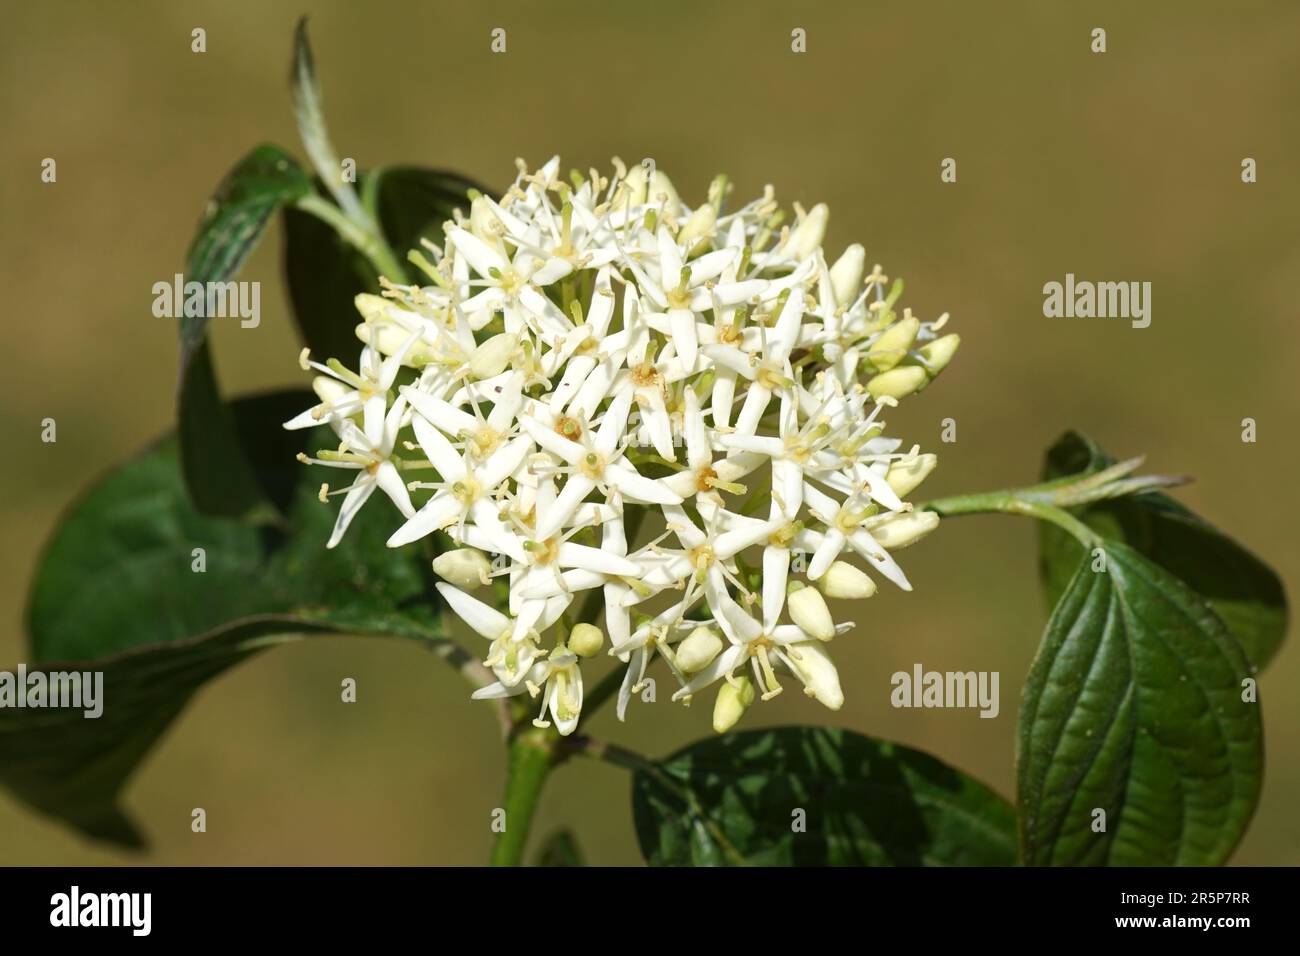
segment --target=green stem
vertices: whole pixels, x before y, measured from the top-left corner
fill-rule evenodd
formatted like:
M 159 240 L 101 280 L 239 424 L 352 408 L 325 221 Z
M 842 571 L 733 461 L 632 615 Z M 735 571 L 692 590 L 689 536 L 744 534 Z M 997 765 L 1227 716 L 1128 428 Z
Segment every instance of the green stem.
M 1035 487 L 1021 489 L 956 496 L 930 501 L 919 507 L 925 510 L 933 511 L 945 517 L 965 514 L 996 513 L 1012 514 L 1032 517 L 1050 522 L 1067 531 L 1089 549 L 1099 543 L 1100 539 L 1096 533 L 1066 511 L 1040 498 L 1041 492 Z
M 632 771 L 643 770 L 647 771 L 655 769 L 655 763 L 643 755 L 611 743 L 597 740 L 584 736 L 574 736 L 563 740 L 561 745 L 566 752 L 576 754 L 624 768 Z
M 402 285 L 408 281 L 407 273 L 377 228 L 372 229 L 359 223 L 349 216 L 339 207 L 318 194 L 312 194 L 297 200 L 296 207 L 315 216 L 333 227 L 343 239 L 367 257 L 378 274 Z
M 518 731 L 510 741 L 504 807 L 504 830 L 498 833 L 491 855 L 490 862 L 492 866 L 517 866 L 521 864 L 533 820 L 545 782 L 551 771 L 562 758 L 556 746 L 557 736 L 554 731 L 528 727 Z

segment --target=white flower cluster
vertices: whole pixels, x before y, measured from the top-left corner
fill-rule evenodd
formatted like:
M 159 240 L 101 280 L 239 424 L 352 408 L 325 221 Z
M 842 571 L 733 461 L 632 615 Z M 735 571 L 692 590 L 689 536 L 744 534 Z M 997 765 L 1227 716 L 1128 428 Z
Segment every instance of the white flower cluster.
M 539 724 L 573 732 L 584 700 L 580 663 L 605 647 L 627 665 L 618 701 L 620 719 L 657 653 L 678 685 L 672 699 L 686 701 L 721 680 L 714 708 L 715 730 L 730 728 L 754 699 L 780 693 L 779 672 L 787 672 L 824 705 L 838 709 L 844 698 L 826 644 L 852 624 L 835 624 L 824 598 L 863 599 L 876 591 L 872 576 L 841 556 L 856 555 L 875 573 L 910 591 L 908 580 L 890 553 L 929 533 L 939 519 L 903 501 L 934 467 L 936 458 L 884 436 L 881 411 L 928 384 L 957 350 L 958 336 L 937 334 L 947 317 L 927 323 L 895 308 L 903 284 L 866 268 L 863 247 L 854 244 L 829 265 L 821 249 L 829 211 L 821 204 L 787 222 L 771 191 L 729 212 L 725 176 L 714 180 L 705 203 L 690 209 L 652 164 L 560 178 L 558 157 L 533 173 L 524 168 L 500 202 L 473 193 L 470 215 L 445 224 L 445 243 L 409 255 L 428 285 L 384 284 L 384 296 L 359 295 L 360 369 L 303 359 L 321 403 L 285 424 L 289 429 L 329 424 L 342 444 L 304 462 L 354 471 L 345 496 L 329 546 L 334 546 L 377 486 L 406 518 L 387 544 L 398 547 L 439 532 L 453 543 L 432 562 L 449 607 L 490 644 L 485 661 L 498 678 L 475 697 L 540 697 Z M 416 468 L 434 473 L 409 484 L 403 473 Z

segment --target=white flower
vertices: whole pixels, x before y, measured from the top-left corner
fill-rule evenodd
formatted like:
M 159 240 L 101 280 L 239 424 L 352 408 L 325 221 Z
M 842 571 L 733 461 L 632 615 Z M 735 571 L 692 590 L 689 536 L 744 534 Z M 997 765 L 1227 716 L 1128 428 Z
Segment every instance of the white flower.
M 330 491 L 328 485 L 322 485 L 321 500 L 332 494 L 346 493 L 327 547 L 335 547 L 358 512 L 376 488 L 381 488 L 404 515 L 410 517 L 415 513 L 406 486 L 399 473 L 400 460 L 392 455 L 402 420 L 406 412 L 404 403 L 398 401 L 386 414 L 376 419 L 367 412 L 365 418 L 374 424 L 366 431 L 360 430 L 350 418 L 329 417 L 329 423 L 342 442 L 337 450 L 320 450 L 315 459 L 300 453 L 299 461 L 333 468 L 359 471 L 358 477 L 347 488 Z
M 382 488 L 406 518 L 388 541 L 400 548 L 439 530 L 453 543 L 434 563 L 438 590 L 452 612 L 489 643 L 485 661 L 497 679 L 474 697 L 532 695 L 540 700 L 537 724 L 572 734 L 582 714 L 584 673 L 604 645 L 626 666 L 617 700 L 620 719 L 634 694 L 649 694 L 651 668 L 660 657 L 681 701 L 720 681 L 713 726 L 728 730 L 756 698 L 771 699 L 786 672 L 826 707 L 841 707 L 844 695 L 828 647 L 848 628 L 825 600 L 870 597 L 877 574 L 910 591 L 905 573 L 890 554 L 930 533 L 938 519 L 905 500 L 935 467 L 936 458 L 887 435 L 882 413 L 932 381 L 951 360 L 960 340 L 898 305 L 903 284 L 868 266 L 864 249 L 856 243 L 832 260 L 822 246 L 830 210 L 817 204 L 785 226 L 771 186 L 751 202 L 728 209 L 726 178 L 714 179 L 704 203 L 692 209 L 662 172 L 642 166 L 562 179 L 558 157 L 533 173 L 524 168 L 499 200 L 473 194 L 469 214 L 446 224 L 444 245 L 411 257 L 431 285 L 400 285 L 385 277 L 382 296 L 359 295 L 361 370 L 303 360 L 319 400 L 285 427 L 330 426 L 343 444 L 306 462 L 356 471 L 328 544 L 335 545 L 374 488 Z M 501 608 L 465 593 L 492 580 L 509 586 Z M 401 471 L 424 468 L 437 478 L 403 483 Z

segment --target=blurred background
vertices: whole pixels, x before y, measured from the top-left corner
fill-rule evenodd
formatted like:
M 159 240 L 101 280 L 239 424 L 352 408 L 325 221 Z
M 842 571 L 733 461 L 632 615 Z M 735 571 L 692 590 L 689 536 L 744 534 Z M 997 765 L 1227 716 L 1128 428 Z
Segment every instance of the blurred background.
M 1177 497 L 1269 560 L 1293 586 L 1300 573 L 1295 499 L 1297 393 L 1300 97 L 1300 6 L 1286 2 L 1086 4 L 876 2 L 865 4 L 581 3 L 205 2 L 72 3 L 8 4 L 0 40 L 0 128 L 4 128 L 0 265 L 9 341 L 0 442 L 17 456 L 2 473 L 0 668 L 27 659 L 21 618 L 34 563 L 59 514 L 88 483 L 171 425 L 177 330 L 151 314 L 152 284 L 177 272 L 209 191 L 253 144 L 271 139 L 299 153 L 286 86 L 293 22 L 307 12 L 335 146 L 362 166 L 413 163 L 454 168 L 497 187 L 511 179 L 516 155 L 538 164 L 556 152 L 576 167 L 653 156 L 689 203 L 699 202 L 712 175 L 725 170 L 745 197 L 772 182 L 782 201 L 829 202 L 831 254 L 854 240 L 908 285 L 903 301 L 926 319 L 948 310 L 965 344 L 940 383 L 890 416 L 891 431 L 941 454 L 923 498 L 1031 482 L 1046 447 L 1067 427 L 1082 429 L 1121 457 L 1146 452 L 1151 469 L 1197 476 Z M 504 773 L 493 717 L 432 654 L 397 641 L 335 638 L 307 641 L 259 656 L 204 688 L 127 789 L 126 802 L 154 843 L 143 859 L 88 843 L 0 795 L 0 863 L 319 864 L 476 864 L 485 861 Z M 1031 523 L 1008 517 L 955 518 L 903 558 L 916 591 L 882 590 L 835 652 L 849 702 L 833 716 L 796 692 L 753 710 L 741 726 L 825 721 L 926 749 L 1011 795 L 1017 698 L 1044 623 Z M 1262 679 L 1268 760 L 1263 800 L 1234 863 L 1300 865 L 1300 645 L 1293 638 Z M 216 358 L 227 393 L 303 383 L 280 275 L 278 224 L 241 275 L 263 281 L 261 327 L 216 322 Z M 535 836 L 571 824 L 592 863 L 638 863 L 624 771 L 577 761 L 551 779 Z M 1000 671 L 1002 714 L 891 709 L 889 675 L 920 661 L 927 669 Z M 1070 272 L 1082 279 L 1151 281 L 1153 324 L 1141 331 L 1120 320 L 1044 318 L 1041 286 Z M 624 727 L 602 712 L 591 733 L 662 755 L 708 732 L 708 709 L 660 705 L 634 706 Z M 339 703 L 343 676 L 358 678 L 359 703 Z M 38 441 L 42 418 L 58 420 L 58 444 Z M 190 833 L 193 806 L 207 808 L 208 833 Z M 939 446 L 941 420 L 957 419 L 957 442 Z M 507 29 L 507 53 L 488 52 L 492 28 Z M 957 158 L 958 182 L 940 183 L 942 158 Z M 58 183 L 40 182 L 42 158 L 58 160 Z M 1258 161 L 1258 184 L 1241 183 L 1242 158 Z M 1241 443 L 1242 418 L 1258 420 L 1258 443 Z M 1090 31 L 1107 29 L 1107 53 L 1090 53 Z M 794 27 L 807 30 L 807 54 L 789 51 Z M 207 30 L 207 53 L 190 52 L 193 28 Z

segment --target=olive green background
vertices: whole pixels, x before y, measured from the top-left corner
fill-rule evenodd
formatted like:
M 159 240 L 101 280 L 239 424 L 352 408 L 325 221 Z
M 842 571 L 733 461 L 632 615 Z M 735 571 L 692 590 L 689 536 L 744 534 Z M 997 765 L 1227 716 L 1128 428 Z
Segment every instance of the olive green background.
M 1 482 L 0 668 L 25 659 L 22 611 L 34 563 L 59 514 L 86 484 L 169 426 L 176 351 L 174 322 L 151 316 L 151 285 L 177 272 L 207 193 L 254 143 L 272 139 L 300 153 L 286 91 L 292 24 L 307 11 L 336 146 L 363 166 L 406 162 L 453 167 L 499 187 L 513 175 L 516 155 L 538 164 L 556 152 L 577 167 L 652 156 L 693 203 L 716 171 L 729 172 L 745 196 L 772 182 L 783 200 L 831 204 L 830 251 L 856 240 L 908 286 L 904 299 L 924 319 L 949 310 L 964 347 L 937 385 L 890 415 L 891 430 L 941 453 L 930 496 L 1031 481 L 1047 445 L 1066 427 L 1082 428 L 1117 455 L 1148 453 L 1151 468 L 1197 476 L 1178 496 L 1296 580 L 1296 384 L 1300 103 L 1300 7 L 1293 3 L 873 3 L 811 5 L 743 3 L 296 3 L 7 3 L 0 45 L 1 208 L 0 277 L 7 330 L 0 441 L 7 454 Z M 126 800 L 154 841 L 144 861 L 177 864 L 481 863 L 504 774 L 492 713 L 428 652 L 396 641 L 331 638 L 271 651 L 205 687 L 129 787 Z M 743 724 L 825 721 L 927 749 L 1010 794 L 1017 696 L 1044 623 L 1030 522 L 1004 516 L 955 518 L 902 557 L 916 591 L 883 587 L 835 649 L 848 702 L 834 715 L 793 691 L 753 711 Z M 1262 680 L 1268 760 L 1260 812 L 1234 863 L 1300 864 L 1299 645 L 1292 639 Z M 216 320 L 216 357 L 229 392 L 303 383 L 278 268 L 278 225 L 242 275 L 263 282 L 260 328 Z M 594 863 L 638 863 L 624 771 L 575 762 L 554 777 L 539 814 L 540 831 L 571 823 Z M 889 676 L 918 662 L 934 670 L 999 670 L 1002 714 L 891 709 Z M 1153 325 L 1137 331 L 1121 320 L 1044 318 L 1041 287 L 1070 271 L 1081 279 L 1152 281 Z M 111 863 L 141 859 L 88 843 L 0 796 L 0 863 Z M 633 707 L 626 726 L 602 713 L 592 733 L 658 755 L 708 732 L 708 710 L 661 703 Z M 358 679 L 359 703 L 339 702 L 339 681 Z M 508 53 L 489 53 L 489 31 L 507 28 Z M 208 833 L 190 833 L 190 809 L 207 809 Z M 1089 52 L 1092 27 L 1108 29 L 1106 54 Z M 39 182 L 42 158 L 58 160 L 57 184 Z M 940 420 L 957 420 L 957 442 L 939 445 Z M 207 29 L 207 53 L 190 52 L 190 29 Z M 940 183 L 939 164 L 957 158 L 958 183 Z M 1259 183 L 1242 184 L 1240 162 L 1258 160 Z M 1258 444 L 1239 440 L 1245 416 L 1258 420 Z M 40 442 L 40 421 L 57 419 L 58 443 Z M 807 54 L 790 52 L 792 28 L 807 29 Z

